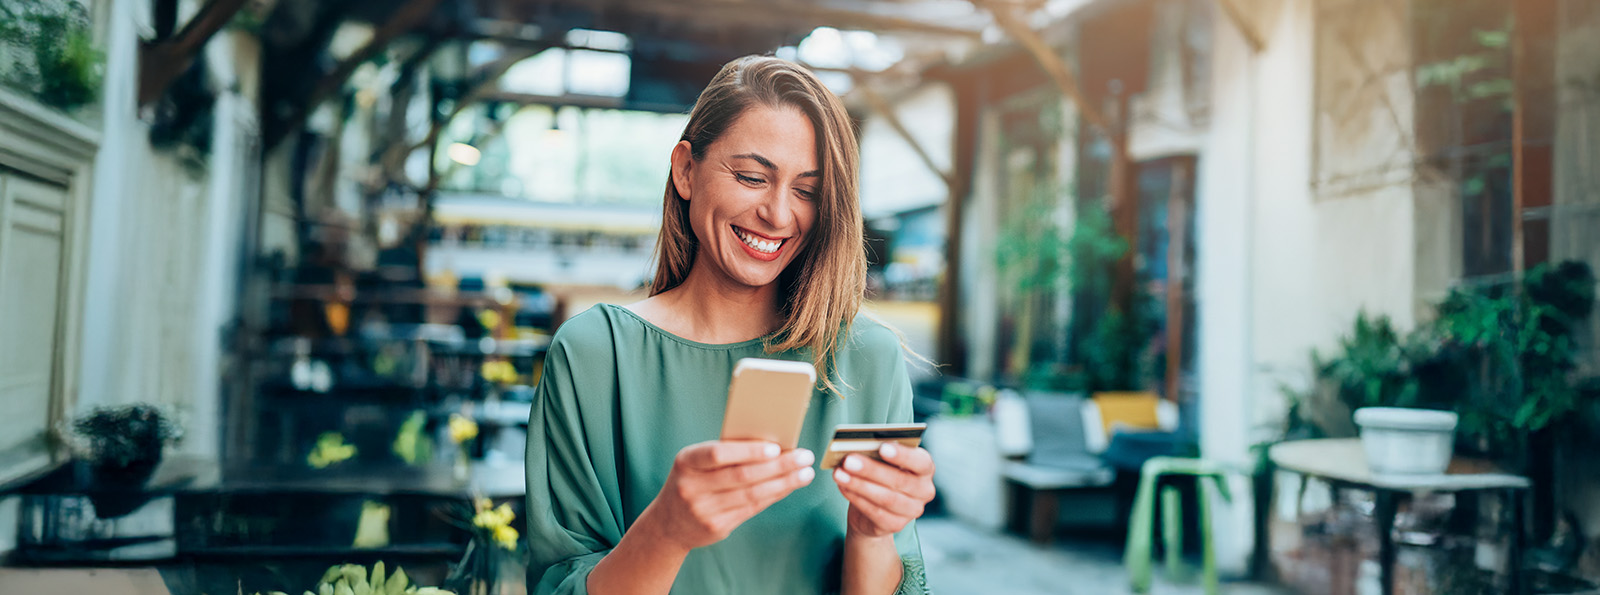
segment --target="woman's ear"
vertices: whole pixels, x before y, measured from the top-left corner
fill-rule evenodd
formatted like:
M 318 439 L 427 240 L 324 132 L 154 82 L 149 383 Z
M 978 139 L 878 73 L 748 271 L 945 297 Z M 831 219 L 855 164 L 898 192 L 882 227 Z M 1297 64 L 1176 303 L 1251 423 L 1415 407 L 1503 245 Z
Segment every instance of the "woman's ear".
M 687 200 L 691 198 L 689 173 L 693 163 L 692 147 L 688 141 L 681 141 L 675 145 L 671 155 L 671 179 L 680 198 Z

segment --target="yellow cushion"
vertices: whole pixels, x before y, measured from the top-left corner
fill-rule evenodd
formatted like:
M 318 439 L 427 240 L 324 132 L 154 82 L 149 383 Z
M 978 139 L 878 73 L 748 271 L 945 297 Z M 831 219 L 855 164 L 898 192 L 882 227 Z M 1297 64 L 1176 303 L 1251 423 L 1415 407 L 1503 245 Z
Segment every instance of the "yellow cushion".
M 1154 430 L 1160 428 L 1158 412 L 1159 396 L 1152 392 L 1102 392 L 1093 394 L 1093 399 L 1100 411 L 1101 422 L 1108 437 L 1118 426 L 1142 430 Z

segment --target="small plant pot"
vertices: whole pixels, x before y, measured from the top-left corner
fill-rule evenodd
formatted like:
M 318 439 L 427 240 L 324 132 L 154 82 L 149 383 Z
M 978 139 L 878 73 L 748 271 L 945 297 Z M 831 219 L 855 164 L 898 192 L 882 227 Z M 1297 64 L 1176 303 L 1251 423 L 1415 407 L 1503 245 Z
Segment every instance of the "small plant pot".
M 1421 409 L 1372 407 L 1359 409 L 1353 415 L 1359 430 L 1370 471 L 1378 475 L 1439 475 L 1445 472 L 1453 456 L 1454 434 L 1458 419 L 1456 413 Z

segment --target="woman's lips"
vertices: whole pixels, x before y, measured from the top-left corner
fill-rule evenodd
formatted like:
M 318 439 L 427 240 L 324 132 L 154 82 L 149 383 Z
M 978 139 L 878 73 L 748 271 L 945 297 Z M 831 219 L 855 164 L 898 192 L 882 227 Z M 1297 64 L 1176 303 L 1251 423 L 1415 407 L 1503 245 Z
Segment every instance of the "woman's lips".
M 788 238 L 773 238 L 735 226 L 730 226 L 746 252 L 756 259 L 764 261 L 772 261 L 778 258 Z

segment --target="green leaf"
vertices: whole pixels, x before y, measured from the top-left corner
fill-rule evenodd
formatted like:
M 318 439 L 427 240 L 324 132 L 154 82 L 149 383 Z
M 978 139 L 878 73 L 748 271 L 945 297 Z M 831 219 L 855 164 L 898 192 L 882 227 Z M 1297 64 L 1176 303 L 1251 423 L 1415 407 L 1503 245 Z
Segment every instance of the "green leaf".
M 386 580 L 385 589 L 388 595 L 402 595 L 409 585 L 409 579 L 402 567 L 397 567 L 392 575 Z
M 1474 31 L 1474 35 L 1479 45 L 1486 48 L 1499 49 L 1509 46 L 1510 35 L 1508 31 L 1492 30 L 1490 31 Z

